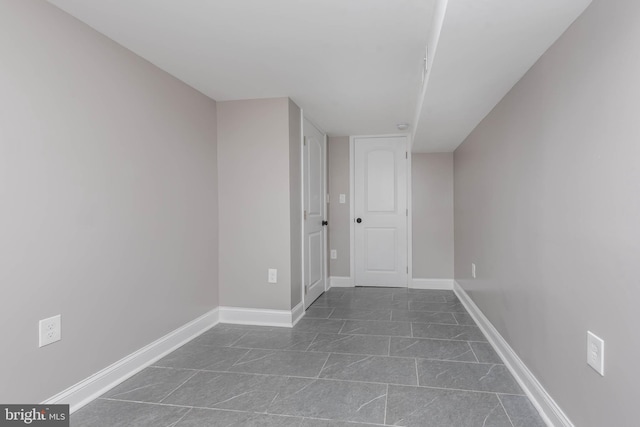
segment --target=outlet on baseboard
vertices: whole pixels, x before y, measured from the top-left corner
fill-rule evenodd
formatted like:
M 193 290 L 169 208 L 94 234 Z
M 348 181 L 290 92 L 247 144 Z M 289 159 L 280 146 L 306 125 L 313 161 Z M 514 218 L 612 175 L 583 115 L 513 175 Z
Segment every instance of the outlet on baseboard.
M 277 269 L 268 269 L 268 283 L 277 283 Z
M 59 341 L 61 338 L 61 315 L 59 315 L 44 319 L 39 321 L 39 348 L 55 342 Z
M 474 263 L 471 264 L 471 268 L 472 278 L 474 278 L 475 280 L 476 276 L 476 264 Z
M 333 249 L 330 252 L 330 258 L 333 259 L 337 259 L 337 250 Z

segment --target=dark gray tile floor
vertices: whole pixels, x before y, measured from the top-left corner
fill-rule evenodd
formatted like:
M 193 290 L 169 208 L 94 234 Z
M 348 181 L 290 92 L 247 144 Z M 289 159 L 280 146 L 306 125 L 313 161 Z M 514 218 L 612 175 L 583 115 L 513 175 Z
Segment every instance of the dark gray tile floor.
M 165 357 L 72 415 L 70 424 L 75 427 L 155 426 L 170 427 L 231 426 L 352 427 L 378 425 L 450 427 L 544 427 L 543 421 L 453 292 L 383 288 L 331 289 L 318 299 L 294 328 L 253 327 L 221 324 Z

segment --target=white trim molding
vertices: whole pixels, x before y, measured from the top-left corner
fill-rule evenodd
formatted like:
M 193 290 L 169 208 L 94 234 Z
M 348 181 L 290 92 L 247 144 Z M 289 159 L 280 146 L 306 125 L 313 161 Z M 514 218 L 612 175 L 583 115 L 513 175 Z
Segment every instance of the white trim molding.
M 409 280 L 409 288 L 412 289 L 438 290 L 453 290 L 454 286 L 454 282 L 453 279 L 430 279 L 414 278 Z
M 353 281 L 351 277 L 349 277 L 329 276 L 329 288 L 336 287 L 336 288 L 343 287 L 354 287 Z
M 454 292 L 487 338 L 489 342 L 496 351 L 523 390 L 530 399 L 545 422 L 550 427 L 574 427 L 574 425 L 537 379 L 479 308 L 461 286 L 454 280 Z
M 219 319 L 219 312 L 217 308 L 210 311 L 118 361 L 46 400 L 41 404 L 69 404 L 71 414 L 117 385 L 134 375 L 176 349 L 195 338 L 217 324 Z
M 220 323 L 251 325 L 264 326 L 287 327 L 292 327 L 304 314 L 304 306 L 300 303 L 292 310 L 284 310 L 262 309 L 234 307 L 229 307 L 223 306 L 219 307 L 220 313 L 219 318 Z
M 304 304 L 302 300 L 301 302 L 296 305 L 291 311 L 292 321 L 292 326 L 295 326 L 298 322 L 300 320 L 304 317 L 305 313 Z

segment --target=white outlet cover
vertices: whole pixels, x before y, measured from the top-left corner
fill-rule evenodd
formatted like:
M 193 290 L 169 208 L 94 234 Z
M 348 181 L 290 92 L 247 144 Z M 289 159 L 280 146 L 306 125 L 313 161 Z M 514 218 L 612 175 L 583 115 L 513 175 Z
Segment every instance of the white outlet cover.
M 604 341 L 593 333 L 589 331 L 587 333 L 587 361 L 588 365 L 592 367 L 597 372 L 604 377 Z
M 346 195 L 344 194 L 340 194 L 339 197 L 339 202 L 340 204 L 344 204 L 346 201 Z
M 61 315 L 59 315 L 44 319 L 39 321 L 39 347 L 42 347 L 58 341 L 61 339 Z
M 472 263 L 472 278 L 476 279 L 476 267 L 475 263 Z
M 277 269 L 268 269 L 268 283 L 277 283 Z
M 337 259 L 337 250 L 333 249 L 330 252 L 330 258 L 333 259 Z

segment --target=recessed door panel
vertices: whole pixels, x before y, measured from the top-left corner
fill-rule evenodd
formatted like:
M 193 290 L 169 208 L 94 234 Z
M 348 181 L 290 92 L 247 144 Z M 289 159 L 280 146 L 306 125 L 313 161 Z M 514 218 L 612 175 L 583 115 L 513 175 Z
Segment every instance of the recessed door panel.
M 366 272 L 396 272 L 397 270 L 395 254 L 397 250 L 397 228 L 373 228 L 365 227 L 365 240 L 364 244 L 366 267 Z
M 366 211 L 370 213 L 381 212 L 387 213 L 396 211 L 396 190 L 397 172 L 394 151 L 387 149 L 370 150 L 367 154 L 365 165 L 367 177 L 365 182 L 367 187 L 366 192 Z

